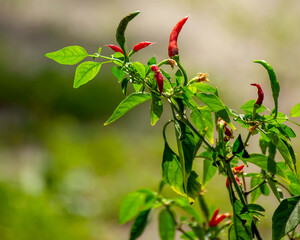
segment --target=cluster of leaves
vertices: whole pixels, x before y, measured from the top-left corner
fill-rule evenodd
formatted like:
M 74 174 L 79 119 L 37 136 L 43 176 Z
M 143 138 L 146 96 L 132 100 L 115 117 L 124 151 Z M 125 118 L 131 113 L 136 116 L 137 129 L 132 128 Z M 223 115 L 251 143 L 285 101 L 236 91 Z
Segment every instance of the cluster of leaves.
M 296 160 L 294 151 L 289 141 L 296 137 L 295 133 L 285 122 L 295 123 L 290 118 L 300 117 L 300 102 L 292 108 L 289 117 L 278 111 L 278 101 L 280 86 L 272 67 L 266 62 L 262 60 L 255 61 L 263 66 L 268 72 L 275 108 L 271 111 L 264 106 L 255 104 L 255 100 L 250 100 L 240 107 L 243 113 L 238 113 L 225 105 L 221 100 L 217 89 L 204 82 L 201 74 L 189 81 L 177 54 L 173 59 L 166 59 L 158 63 L 155 57 L 150 58 L 146 65 L 139 62 L 132 62 L 130 59 L 134 52 L 127 54 L 125 44 L 125 31 L 128 24 L 139 12 L 135 12 L 122 19 L 117 30 L 116 39 L 123 53 L 117 52 L 109 57 L 101 55 L 101 47 L 96 54 L 88 54 L 81 46 L 71 46 L 45 55 L 61 64 L 72 65 L 78 63 L 88 56 L 94 59 L 106 59 L 102 62 L 88 61 L 79 64 L 75 72 L 74 87 L 76 88 L 92 80 L 99 72 L 102 64 L 113 63 L 112 73 L 117 78 L 126 97 L 115 110 L 110 118 L 106 121 L 105 125 L 112 123 L 134 107 L 146 101 L 151 101 L 150 117 L 152 126 L 158 121 L 163 111 L 163 103 L 169 104 L 173 117 L 163 127 L 164 147 L 162 166 L 162 175 L 163 179 L 158 193 L 145 189 L 129 194 L 125 199 L 121 208 L 119 222 L 123 224 L 136 217 L 131 230 L 130 236 L 131 240 L 138 238 L 145 228 L 151 216 L 153 209 L 162 208 L 159 215 L 159 232 L 162 240 L 174 239 L 176 229 L 182 233 L 182 239 L 217 239 L 224 228 L 228 227 L 228 239 L 246 239 L 254 238 L 261 239 L 257 226 L 260 216 L 264 213 L 264 208 L 256 203 L 261 194 L 268 196 L 271 190 L 280 203 L 272 218 L 273 226 L 273 240 L 278 240 L 292 231 L 290 238 L 296 237 L 295 229 L 299 222 L 300 194 L 299 175 L 296 170 Z M 214 226 L 209 225 L 212 213 L 207 206 L 203 195 L 206 185 L 213 177 L 217 171 L 229 179 L 228 192 L 233 211 L 231 223 Z M 239 124 L 250 131 L 243 142 L 243 136 L 239 135 L 235 141 L 231 141 L 231 137 L 226 139 L 226 128 L 236 129 L 234 124 Z M 255 173 L 246 173 L 242 172 L 235 176 L 232 169 L 242 161 L 246 166 L 251 163 L 259 167 L 262 171 Z M 262 152 L 249 154 L 247 150 L 247 144 L 251 136 L 260 134 L 259 145 Z M 173 124 L 178 148 L 174 151 L 170 146 L 165 133 L 169 124 Z M 155 79 L 155 73 L 150 70 L 152 65 L 157 65 L 164 78 L 163 89 L 161 94 Z M 168 199 L 161 194 L 162 188 L 167 183 L 181 198 Z M 192 169 L 195 157 L 203 159 L 203 174 L 202 178 Z M 177 207 L 182 208 L 190 217 L 181 217 L 179 221 L 173 209 Z M 244 180 L 242 189 L 239 178 L 251 177 L 250 189 L 248 191 Z M 179 68 L 174 74 L 170 74 L 161 68 L 165 65 Z M 202 211 L 202 216 L 189 205 L 198 200 Z M 291 197 L 284 198 L 281 188 L 285 188 Z M 128 95 L 128 87 L 130 83 L 133 87 L 133 92 Z M 277 151 L 284 161 L 278 161 Z M 190 231 L 184 230 L 183 225 L 189 226 Z M 248 204 L 248 195 L 252 196 Z M 219 137 L 214 140 L 214 133 Z M 269 114 L 261 115 L 268 110 Z

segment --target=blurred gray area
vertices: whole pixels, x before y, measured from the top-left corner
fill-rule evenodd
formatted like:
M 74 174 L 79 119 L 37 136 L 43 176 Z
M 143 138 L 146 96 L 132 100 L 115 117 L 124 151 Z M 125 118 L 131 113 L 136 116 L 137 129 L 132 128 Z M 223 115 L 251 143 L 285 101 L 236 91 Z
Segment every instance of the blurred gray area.
M 105 121 L 124 97 L 117 81 L 110 73 L 111 66 L 105 65 L 95 79 L 78 89 L 72 89 L 75 66 L 62 66 L 44 57 L 45 53 L 55 51 L 66 46 L 80 45 L 92 54 L 102 45 L 104 56 L 112 53 L 104 44 L 115 44 L 115 31 L 121 18 L 129 13 L 139 9 L 142 13 L 130 23 L 127 30 L 127 47 L 131 47 L 138 42 L 146 40 L 157 43 L 136 54 L 135 59 L 144 63 L 154 55 L 159 61 L 167 58 L 167 46 L 170 32 L 178 20 L 189 14 L 188 20 L 181 33 L 178 42 L 181 60 L 191 79 L 199 72 L 208 73 L 212 85 L 218 87 L 221 97 L 226 105 L 237 110 L 245 101 L 256 98 L 258 91 L 249 84 L 260 83 L 265 93 L 264 105 L 272 110 L 273 104 L 267 72 L 252 60 L 263 59 L 269 62 L 275 70 L 281 86 L 279 111 L 288 115 L 291 108 L 299 102 L 300 52 L 300 2 L 296 0 L 258 0 L 170 1 L 72 0 L 0 0 L 0 168 L 0 240 L 51 239 L 75 239 L 98 240 L 127 239 L 131 224 L 119 226 L 117 222 L 119 207 L 126 193 L 145 187 L 156 190 L 161 177 L 160 164 L 163 150 L 161 131 L 163 124 L 170 116 L 165 112 L 156 127 L 150 127 L 149 104 L 143 104 L 110 126 L 102 127 Z M 219 183 L 208 186 L 207 200 L 215 207 L 220 207 L 222 212 L 231 211 L 223 177 L 216 176 L 214 181 Z M 271 214 L 278 204 L 262 197 L 261 203 L 266 204 L 267 218 L 261 218 L 260 229 L 265 239 L 270 239 L 271 227 Z M 155 215 L 153 221 L 140 239 L 149 240 L 159 239 Z M 296 140 L 291 143 L 299 153 L 300 140 Z M 252 153 L 259 151 L 249 141 Z M 215 191 L 225 196 L 216 198 Z M 195 167 L 200 169 L 201 163 L 196 162 Z M 294 125 L 296 135 L 300 132 Z M 173 195 L 167 189 L 166 194 Z

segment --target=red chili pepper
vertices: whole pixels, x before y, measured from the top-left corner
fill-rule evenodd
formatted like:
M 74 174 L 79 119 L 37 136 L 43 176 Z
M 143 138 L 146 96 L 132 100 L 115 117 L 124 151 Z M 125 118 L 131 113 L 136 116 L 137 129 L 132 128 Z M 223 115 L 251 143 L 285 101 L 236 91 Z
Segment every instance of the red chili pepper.
M 146 41 L 142 42 L 141 42 L 137 44 L 133 47 L 133 51 L 136 52 L 152 44 L 152 42 Z
M 241 183 L 237 175 L 234 175 L 238 185 L 241 185 Z M 229 186 L 229 181 L 227 177 L 226 184 L 227 189 Z M 231 182 L 232 182 L 232 181 L 230 178 Z
M 160 94 L 162 93 L 163 89 L 163 84 L 164 82 L 163 77 L 160 71 L 158 66 L 157 65 L 153 65 L 152 64 L 151 69 L 155 74 L 154 77 L 157 83 L 159 90 Z
M 231 130 L 228 128 L 226 123 L 225 122 L 224 129 L 225 133 L 225 137 L 222 139 L 226 142 L 227 142 L 231 139 L 234 138 L 232 130 Z
M 177 42 L 178 36 L 182 28 L 186 21 L 187 21 L 188 17 L 185 17 L 176 24 L 171 33 L 170 36 L 168 51 L 169 57 L 172 58 L 177 55 L 178 55 L 179 52 L 178 51 Z
M 243 171 L 244 165 L 242 165 L 232 168 L 232 170 L 234 174 L 238 174 L 242 172 Z
M 258 90 L 258 98 L 256 102 L 254 103 L 257 104 L 259 106 L 261 106 L 262 103 L 264 98 L 264 94 L 262 89 L 260 85 L 256 83 L 254 83 L 250 85 L 255 86 L 256 86 Z
M 124 54 L 121 48 L 115 45 L 109 44 L 108 45 L 104 45 L 110 47 L 113 51 L 122 53 L 124 56 Z
M 210 219 L 209 224 L 210 227 L 214 227 L 216 226 L 224 219 L 231 216 L 231 214 L 229 213 L 222 214 L 218 215 L 219 211 L 219 209 L 216 209 L 214 213 L 213 214 L 212 218 Z

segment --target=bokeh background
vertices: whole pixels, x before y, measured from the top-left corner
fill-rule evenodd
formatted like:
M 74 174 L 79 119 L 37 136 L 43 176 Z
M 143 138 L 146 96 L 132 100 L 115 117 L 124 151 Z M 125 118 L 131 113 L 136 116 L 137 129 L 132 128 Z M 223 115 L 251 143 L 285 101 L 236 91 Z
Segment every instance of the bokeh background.
M 136 60 L 144 62 L 153 56 L 160 60 L 166 58 L 169 33 L 175 24 L 186 15 L 190 16 L 180 35 L 179 44 L 182 62 L 192 78 L 198 72 L 208 72 L 212 86 L 218 86 L 221 97 L 226 105 L 237 110 L 245 101 L 256 98 L 257 91 L 249 83 L 256 82 L 261 84 L 265 92 L 265 105 L 270 108 L 274 107 L 266 71 L 259 65 L 251 62 L 256 59 L 265 59 L 274 67 L 281 85 L 280 100 L 280 111 L 288 115 L 292 106 L 299 102 L 300 52 L 300 0 L 210 0 L 176 0 L 129 1 L 119 0 L 0 0 L 0 204 L 0 240 L 11 240 L 47 239 L 56 240 L 104 240 L 127 239 L 130 225 L 119 226 L 117 221 L 120 204 L 126 194 L 145 186 L 156 191 L 161 177 L 162 140 L 161 133 L 162 122 L 169 118 L 166 112 L 155 127 L 150 126 L 148 103 L 141 105 L 113 124 L 103 128 L 105 121 L 124 97 L 116 80 L 110 73 L 111 66 L 103 66 L 100 73 L 94 80 L 78 89 L 72 89 L 75 66 L 62 66 L 44 57 L 44 54 L 71 45 L 81 45 L 91 54 L 97 51 L 98 47 L 114 42 L 115 30 L 121 18 L 131 11 L 140 10 L 141 14 L 131 22 L 127 30 L 128 48 L 138 42 L 145 40 L 157 42 L 136 56 Z M 223 212 L 230 211 L 224 177 L 216 177 L 213 184 L 208 185 L 207 199 L 213 207 L 220 207 Z M 277 205 L 276 200 L 263 197 L 258 201 L 266 206 L 266 218 L 261 219 L 260 229 L 264 239 L 270 239 L 271 229 L 271 215 Z M 159 240 L 157 223 L 154 216 L 153 221 L 140 239 L 147 240 Z M 295 151 L 299 153 L 299 140 L 293 140 Z M 104 47 L 103 54 L 111 55 L 111 50 Z M 251 152 L 259 152 L 250 143 L 250 145 Z M 296 134 L 300 133 L 299 128 L 294 127 Z M 172 194 L 167 189 L 166 194 Z

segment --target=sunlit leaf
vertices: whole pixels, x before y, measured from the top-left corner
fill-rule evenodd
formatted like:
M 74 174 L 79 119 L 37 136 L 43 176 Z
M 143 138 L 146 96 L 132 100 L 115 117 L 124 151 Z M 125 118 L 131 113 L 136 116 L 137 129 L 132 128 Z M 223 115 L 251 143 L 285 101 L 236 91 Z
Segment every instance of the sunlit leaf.
M 300 222 L 300 196 L 296 196 L 294 197 L 288 198 L 283 200 L 277 208 L 274 213 L 272 219 L 272 240 L 279 240 L 288 233 L 297 227 L 297 226 Z
M 98 63 L 98 62 L 87 61 L 82 63 L 76 68 L 74 82 L 73 86 L 74 88 L 78 88 L 80 86 L 85 84 L 91 80 L 97 75 L 100 70 L 102 64 L 107 63 L 107 62 Z
M 78 63 L 88 56 L 88 54 L 84 48 L 79 46 L 69 46 L 54 52 L 52 52 L 45 54 L 45 56 L 61 64 L 68 65 L 73 65 Z
M 110 118 L 106 121 L 104 125 L 107 125 L 113 122 L 122 116 L 130 110 L 136 106 L 146 101 L 151 99 L 151 95 L 148 93 L 133 93 L 123 100 L 115 110 Z
M 296 104 L 291 110 L 290 113 L 290 117 L 299 117 L 300 115 L 300 103 Z

